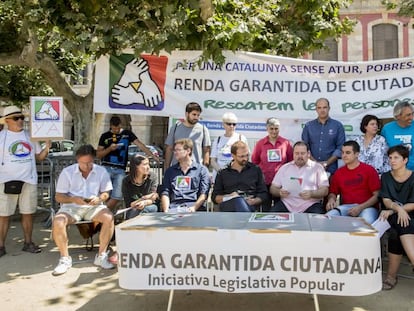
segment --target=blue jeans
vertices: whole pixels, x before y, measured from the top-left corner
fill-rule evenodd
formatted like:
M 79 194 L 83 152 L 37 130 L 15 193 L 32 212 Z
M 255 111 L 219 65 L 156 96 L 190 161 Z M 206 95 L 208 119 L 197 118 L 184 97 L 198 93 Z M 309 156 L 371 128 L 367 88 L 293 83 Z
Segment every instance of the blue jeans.
M 123 200 L 122 189 L 122 182 L 125 176 L 125 171 L 123 168 L 119 168 L 117 167 L 104 165 L 105 168 L 110 176 L 113 188 L 111 192 L 111 198 L 119 201 Z
M 256 207 L 248 205 L 246 201 L 243 197 L 236 197 L 224 202 L 223 202 L 219 204 L 219 208 L 220 212 L 254 212 Z
M 372 224 L 378 217 L 379 216 L 379 212 L 377 208 L 372 207 L 368 207 L 363 210 L 362 211 L 358 216 L 364 218 L 364 219 L 368 224 Z M 332 216 L 349 216 L 348 211 L 353 207 L 359 205 L 357 204 L 343 204 L 345 205 L 340 205 L 336 208 L 329 211 L 325 214 Z
M 135 209 L 131 209 L 126 212 L 126 217 L 124 218 L 129 219 L 135 217 L 141 214 L 147 213 L 151 213 L 158 212 L 158 206 L 155 204 L 150 204 L 152 205 L 145 206 L 144 209 L 140 210 Z

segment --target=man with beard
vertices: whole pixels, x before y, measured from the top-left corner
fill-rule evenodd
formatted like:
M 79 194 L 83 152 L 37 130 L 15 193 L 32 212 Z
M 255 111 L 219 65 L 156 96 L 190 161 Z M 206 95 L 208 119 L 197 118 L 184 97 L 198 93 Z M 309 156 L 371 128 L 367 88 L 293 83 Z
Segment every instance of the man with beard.
M 192 157 L 193 143 L 191 139 L 186 138 L 175 141 L 173 147 L 174 155 L 177 162 L 166 170 L 161 191 L 161 208 L 164 213 L 181 213 L 201 211 L 206 211 L 205 203 L 207 199 L 210 188 L 210 178 L 209 173 L 206 167 L 194 161 Z
M 267 188 L 265 184 L 263 174 L 260 168 L 254 164 L 248 161 L 249 155 L 249 149 L 247 144 L 242 141 L 237 141 L 231 146 L 232 162 L 225 168 L 218 172 L 215 182 L 212 194 L 212 199 L 214 203 L 219 204 L 220 211 L 229 212 L 253 212 L 261 205 L 266 203 L 268 199 L 268 195 Z
M 271 212 L 296 212 L 315 213 L 324 214 L 325 210 L 322 203 L 323 198 L 328 194 L 329 183 L 327 173 L 322 165 L 310 159 L 310 153 L 307 144 L 302 141 L 294 143 L 293 150 L 293 161 L 284 164 L 278 171 L 273 179 L 270 191 L 273 196 L 282 198 L 271 208 Z
M 202 110 L 199 104 L 191 101 L 186 107 L 185 118 L 183 122 L 178 122 L 170 128 L 169 133 L 165 141 L 165 155 L 164 170 L 178 162 L 173 157 L 173 145 L 176 140 L 186 138 L 190 138 L 193 142 L 194 147 L 193 152 L 193 158 L 196 163 L 204 164 L 207 168 L 209 166 L 211 142 L 208 129 L 203 125 L 199 123 L 200 117 Z

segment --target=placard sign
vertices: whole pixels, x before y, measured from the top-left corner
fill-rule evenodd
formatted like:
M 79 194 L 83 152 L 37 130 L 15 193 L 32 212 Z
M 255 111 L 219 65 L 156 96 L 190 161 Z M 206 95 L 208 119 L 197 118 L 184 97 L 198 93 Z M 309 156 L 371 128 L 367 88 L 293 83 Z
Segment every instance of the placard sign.
M 55 140 L 63 139 L 64 135 L 63 97 L 30 97 L 30 112 L 31 114 L 30 131 L 32 139 L 38 140 L 57 139 Z

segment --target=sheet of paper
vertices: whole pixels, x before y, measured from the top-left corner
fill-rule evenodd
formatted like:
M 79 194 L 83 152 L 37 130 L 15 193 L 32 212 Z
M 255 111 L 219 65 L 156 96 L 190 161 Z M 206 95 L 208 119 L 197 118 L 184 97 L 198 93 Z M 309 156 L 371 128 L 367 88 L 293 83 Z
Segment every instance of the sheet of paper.
M 133 207 L 130 207 L 126 208 L 117 210 L 116 214 L 113 216 L 116 216 L 120 214 L 124 213 L 132 208 Z
M 370 225 L 375 228 L 378 232 L 380 238 L 391 226 L 387 220 L 381 220 L 379 217 L 375 222 Z
M 291 196 L 299 196 L 299 194 L 302 190 L 301 183 L 301 178 L 291 177 L 283 181 L 282 189 L 289 191 Z

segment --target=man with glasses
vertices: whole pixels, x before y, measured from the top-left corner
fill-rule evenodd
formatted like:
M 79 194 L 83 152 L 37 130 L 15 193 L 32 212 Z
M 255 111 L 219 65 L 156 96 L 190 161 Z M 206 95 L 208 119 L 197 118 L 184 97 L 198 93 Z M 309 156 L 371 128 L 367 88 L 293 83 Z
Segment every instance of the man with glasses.
M 261 169 L 257 166 L 249 161 L 249 149 L 247 144 L 242 141 L 236 141 L 231 147 L 232 160 L 227 167 L 218 172 L 213 189 L 212 196 L 213 203 L 219 204 L 220 211 L 227 212 L 255 212 L 262 204 L 266 204 L 268 198 L 268 194 Z
M 209 173 L 206 167 L 194 161 L 192 157 L 193 145 L 192 139 L 187 138 L 176 140 L 173 146 L 174 156 L 177 162 L 166 170 L 161 191 L 161 208 L 163 212 L 168 213 L 194 212 L 206 210 L 205 204 L 209 193 L 210 185 L 210 178 Z
M 76 152 L 76 157 L 77 163 L 71 165 L 63 169 L 59 177 L 56 187 L 56 201 L 62 205 L 54 218 L 52 229 L 52 235 L 60 253 L 60 258 L 58 263 L 53 272 L 55 276 L 63 274 L 72 266 L 72 260 L 69 255 L 68 246 L 67 226 L 76 222 L 83 220 L 94 221 L 102 224 L 99 235 L 99 249 L 94 260 L 94 264 L 105 269 L 110 269 L 115 268 L 113 264 L 109 262 L 107 248 L 114 232 L 114 218 L 112 213 L 104 204 L 109 198 L 109 193 L 112 187 L 109 175 L 104 168 L 94 163 L 96 155 L 96 151 L 92 145 L 82 145 Z
M 135 144 L 151 158 L 159 162 L 159 160 L 137 137 L 132 131 L 126 129 L 122 129 L 121 124 L 121 120 L 117 115 L 110 118 L 110 130 L 102 134 L 99 140 L 97 151 L 97 157 L 102 160 L 102 164 L 107 170 L 110 175 L 113 186 L 113 189 L 111 193 L 111 197 L 107 203 L 107 207 L 113 211 L 115 207 L 123 198 L 122 193 L 122 182 L 125 175 L 125 171 L 128 160 L 128 148 L 131 143 Z
M 176 140 L 184 138 L 190 138 L 193 142 L 193 157 L 195 161 L 208 167 L 210 159 L 210 150 L 211 144 L 209 132 L 206 126 L 199 123 L 200 117 L 202 110 L 200 104 L 192 102 L 186 105 L 185 114 L 185 118 L 183 122 L 178 122 L 170 128 L 168 135 L 165 141 L 165 154 L 164 171 L 171 165 L 178 163 L 173 155 L 173 145 Z
M 47 157 L 50 146 L 50 140 L 46 142 L 45 148 L 42 150 L 39 143 L 30 139 L 29 135 L 24 129 L 24 121 L 25 117 L 20 108 L 13 106 L 9 106 L 4 109 L 3 116 L 0 120 L 0 124 L 6 124 L 6 128 L 0 132 L 0 155 L 1 159 L 0 170 L 0 257 L 6 255 L 5 242 L 9 226 L 9 217 L 15 213 L 17 202 L 22 217 L 21 219 L 24 236 L 24 244 L 22 250 L 26 252 L 35 253 L 41 252 L 41 249 L 32 241 L 33 221 L 33 215 L 36 211 L 37 205 L 37 186 L 38 178 L 36 168 L 36 161 L 42 161 Z
M 414 150 L 413 145 L 414 141 L 414 125 L 412 125 L 414 108 L 412 104 L 408 102 L 403 102 L 395 104 L 393 111 L 393 115 L 395 120 L 388 123 L 384 125 L 382 129 L 381 134 L 385 139 L 389 147 L 391 147 L 402 144 L 408 148 L 409 152 L 409 156 L 407 166 L 408 169 L 414 171 Z

